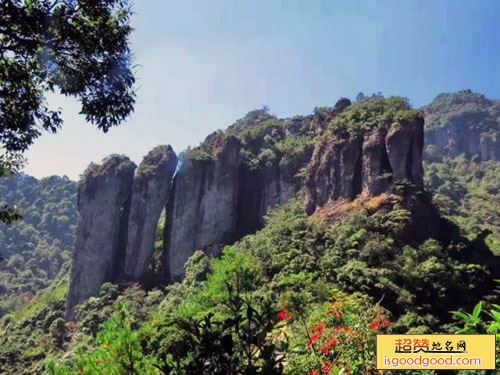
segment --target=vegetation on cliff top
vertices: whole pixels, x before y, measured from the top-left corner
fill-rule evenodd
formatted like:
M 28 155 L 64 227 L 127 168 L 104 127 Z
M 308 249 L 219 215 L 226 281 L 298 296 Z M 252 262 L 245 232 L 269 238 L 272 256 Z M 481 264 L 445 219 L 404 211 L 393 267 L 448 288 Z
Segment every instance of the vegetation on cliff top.
M 422 117 L 420 111 L 412 109 L 407 99 L 400 97 L 391 97 L 387 98 L 380 97 L 364 98 L 353 104 L 332 119 L 329 125 L 329 133 L 342 137 L 346 135 L 355 136 L 361 135 L 377 127 L 384 127 L 388 128 L 400 125 L 403 119 L 410 121 L 417 118 Z
M 263 169 L 279 163 L 290 164 L 303 159 L 313 150 L 314 137 L 307 132 L 294 128 L 294 123 L 289 120 L 278 119 L 267 112 L 267 108 L 250 112 L 244 117 L 228 128 L 225 132 L 219 131 L 212 134 L 198 146 L 185 152 L 185 156 L 190 160 L 201 161 L 213 161 L 225 138 L 235 136 L 241 143 L 240 158 L 241 163 L 253 171 Z
M 479 93 L 475 93 L 470 90 L 463 90 L 453 93 L 439 94 L 433 101 L 433 102 L 423 108 L 426 115 L 426 130 L 435 130 L 454 127 L 460 128 L 461 127 L 483 131 L 493 130 L 500 130 L 500 100 L 492 100 Z

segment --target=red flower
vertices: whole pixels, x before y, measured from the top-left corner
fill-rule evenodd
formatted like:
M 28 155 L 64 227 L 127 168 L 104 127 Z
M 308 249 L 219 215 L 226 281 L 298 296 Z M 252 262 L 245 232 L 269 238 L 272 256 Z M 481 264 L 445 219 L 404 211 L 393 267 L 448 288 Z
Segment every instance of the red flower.
M 326 374 L 331 370 L 331 364 L 327 362 L 323 362 L 322 365 L 322 371 L 325 375 Z
M 319 371 L 317 370 L 311 369 L 309 373 L 311 374 L 309 375 L 315 375 L 319 374 Z
M 288 320 L 292 320 L 293 313 L 292 315 L 292 313 L 288 313 Z
M 326 325 L 327 324 L 323 321 L 321 321 L 319 325 L 319 335 L 322 335 L 323 332 Z
M 281 320 L 285 320 L 286 316 L 286 311 L 283 309 L 279 311 L 278 314 L 278 318 Z
M 335 348 L 337 346 L 338 342 L 335 338 L 331 337 L 329 337 L 328 339 L 327 337 L 326 343 L 326 347 L 328 348 L 332 347 Z
M 372 321 L 369 326 L 370 329 L 374 331 L 378 331 L 380 329 L 389 325 L 389 320 L 379 313 L 377 313 L 377 315 Z

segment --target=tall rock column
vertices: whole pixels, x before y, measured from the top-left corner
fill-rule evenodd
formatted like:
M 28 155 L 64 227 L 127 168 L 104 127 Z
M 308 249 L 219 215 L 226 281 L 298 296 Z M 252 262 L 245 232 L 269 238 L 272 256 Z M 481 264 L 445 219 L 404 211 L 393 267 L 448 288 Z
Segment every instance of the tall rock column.
M 387 190 L 391 183 L 403 180 L 407 180 L 413 183 L 419 189 L 423 187 L 423 175 L 422 156 L 424 135 L 423 130 L 424 121 L 422 116 L 417 115 L 407 117 L 397 118 L 390 128 L 380 125 L 358 136 L 347 136 L 342 139 L 335 136 L 327 137 L 317 144 L 307 170 L 305 181 L 308 197 L 306 212 L 311 215 L 318 208 L 329 201 L 334 201 L 339 199 L 352 200 L 359 194 L 377 195 Z
M 66 319 L 74 320 L 74 309 L 78 304 L 92 296 L 98 295 L 101 285 L 106 282 L 115 281 L 120 271 L 119 266 L 119 259 L 123 257 L 122 251 L 125 247 L 127 235 L 127 224 L 129 212 L 135 164 L 126 157 L 118 155 L 112 155 L 103 161 L 101 165 L 90 166 L 86 171 L 80 181 L 78 189 L 78 207 L 79 215 L 76 234 L 76 243 L 73 255 L 73 262 L 67 302 Z
M 387 134 L 386 139 L 386 147 L 390 163 L 393 173 L 393 177 L 394 181 L 407 179 L 421 189 L 423 186 L 423 170 L 422 157 L 424 138 L 424 121 L 423 117 L 418 117 L 413 119 L 399 119 L 399 123 L 391 128 Z
M 362 184 L 362 141 L 361 137 L 355 137 L 343 139 L 334 137 L 330 138 L 326 138 L 317 144 L 308 167 L 308 172 L 305 179 L 305 184 L 309 196 L 306 208 L 307 214 L 312 214 L 317 207 L 323 205 L 329 200 L 333 200 L 341 199 L 352 200 L 355 196 L 361 192 Z
M 387 129 L 384 127 L 378 127 L 369 134 L 365 135 L 362 151 L 363 157 L 363 190 L 367 192 L 371 195 L 378 195 L 385 191 L 391 182 L 392 175 L 392 171 L 388 157 L 386 147 L 385 140 L 387 133 Z
M 128 237 L 124 269 L 125 276 L 135 280 L 141 280 L 148 270 L 153 254 L 155 237 L 158 221 L 162 210 L 166 203 L 170 191 L 172 178 L 177 165 L 177 158 L 170 145 L 166 146 L 158 146 L 146 155 L 136 171 L 134 178 L 132 192 L 132 200 L 128 228 Z
M 218 249 L 210 249 L 210 246 L 229 242 L 234 234 L 236 227 L 239 159 L 240 141 L 232 136 L 226 137 L 215 135 L 211 141 L 210 149 L 202 157 L 188 154 L 185 160 L 183 160 L 176 176 L 167 208 L 167 224 L 165 228 L 165 256 L 164 260 L 167 283 L 181 280 L 184 275 L 184 265 L 188 258 L 197 250 L 218 251 Z

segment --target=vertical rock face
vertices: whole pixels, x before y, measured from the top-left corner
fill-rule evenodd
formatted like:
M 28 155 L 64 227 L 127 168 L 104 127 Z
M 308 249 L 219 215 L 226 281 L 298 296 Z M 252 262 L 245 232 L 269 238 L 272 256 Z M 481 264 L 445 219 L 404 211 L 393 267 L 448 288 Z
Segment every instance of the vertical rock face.
M 310 153 L 304 155 L 306 160 L 281 161 L 273 164 L 260 170 L 254 171 L 250 170 L 244 165 L 240 165 L 239 178 L 237 233 L 240 236 L 250 233 L 262 227 L 265 223 L 264 217 L 270 209 L 278 207 L 284 204 L 297 195 L 301 188 L 301 181 L 296 175 L 301 166 L 307 165 L 307 161 L 310 157 Z
M 114 281 L 120 273 L 119 264 L 124 255 L 121 250 L 125 248 L 127 233 L 127 222 L 129 213 L 135 164 L 126 157 L 117 155 L 113 155 L 103 161 L 102 165 L 91 167 L 85 172 L 79 184 L 78 193 L 78 206 L 79 216 L 77 226 L 76 240 L 70 284 L 68 295 L 66 316 L 68 320 L 73 320 L 75 306 L 91 296 L 97 295 L 102 284 L 109 281 Z
M 329 198 L 336 199 L 339 195 L 337 184 L 339 178 L 340 168 L 340 148 L 333 142 L 323 141 L 316 146 L 309 167 L 309 172 L 306 176 L 305 184 L 308 190 L 309 199 L 305 209 L 308 214 L 312 214 L 317 206 L 321 206 L 327 202 Z
M 386 139 L 386 144 L 389 161 L 393 172 L 393 176 L 394 180 L 401 180 L 406 179 L 410 181 L 420 188 L 423 186 L 423 177 L 422 154 L 424 137 L 423 130 L 424 121 L 422 117 L 411 121 L 402 118 L 400 125 L 394 128 L 389 130 Z
M 362 181 L 361 177 L 362 175 L 362 153 L 361 155 L 362 141 L 360 138 L 353 138 L 347 140 L 341 149 L 340 154 L 340 179 L 339 183 L 340 197 L 350 200 L 354 199 L 361 191 Z
M 481 160 L 500 160 L 500 132 L 491 132 L 486 134 L 482 134 L 480 140 L 480 152 Z
M 128 236 L 124 269 L 126 277 L 136 280 L 141 280 L 145 275 L 151 262 L 153 253 L 156 229 L 161 212 L 166 203 L 170 191 L 172 178 L 177 165 L 177 158 L 170 145 L 157 147 L 146 155 L 136 171 L 133 182 L 131 206 L 128 227 Z
M 442 161 L 444 157 L 454 158 L 462 154 L 468 157 L 478 156 L 482 161 L 489 160 L 500 160 L 500 143 L 497 139 L 500 132 L 500 101 L 487 99 L 484 95 L 475 93 L 470 90 L 463 90 L 453 93 L 441 94 L 436 97 L 433 102 L 422 108 L 425 114 L 426 131 L 425 136 L 425 157 L 429 160 Z
M 371 195 L 377 195 L 385 191 L 392 181 L 408 180 L 419 188 L 423 187 L 422 151 L 423 147 L 423 117 L 417 117 L 410 119 L 398 119 L 398 125 L 388 130 L 384 127 L 378 127 L 364 134 L 340 139 L 334 136 L 328 137 L 317 144 L 307 170 L 305 181 L 308 195 L 306 210 L 308 214 L 312 214 L 317 207 L 324 205 L 327 201 L 340 199 L 351 200 L 362 192 Z
M 434 146 L 438 148 L 443 155 L 453 158 L 463 154 L 468 157 L 477 156 L 483 161 L 490 160 L 500 160 L 500 132 L 492 130 L 483 133 L 480 129 L 473 129 L 464 126 L 462 129 L 457 127 L 427 131 L 425 135 L 425 142 L 428 148 Z
M 372 195 L 378 195 L 385 191 L 390 182 L 392 170 L 388 157 L 386 147 L 385 140 L 387 133 L 387 129 L 383 128 L 376 129 L 364 139 L 362 152 L 363 156 L 363 190 Z
M 182 163 L 176 176 L 167 208 L 167 224 L 165 228 L 165 256 L 166 278 L 168 282 L 181 280 L 184 275 L 184 265 L 187 260 L 197 249 L 217 252 L 219 249 L 210 249 L 211 246 L 229 242 L 234 235 L 236 227 L 239 159 L 240 141 L 232 135 L 219 141 L 218 145 L 213 145 L 211 151 L 211 157 L 198 159 L 188 156 Z
M 361 192 L 362 182 L 362 140 L 358 137 L 346 140 L 332 139 L 326 139 L 317 145 L 308 168 L 309 172 L 306 177 L 305 183 L 308 190 L 309 200 L 306 209 L 307 213 L 311 214 L 317 206 L 321 206 L 329 200 L 346 199 L 352 199 Z
M 98 293 L 102 284 L 109 281 L 142 280 L 146 275 L 152 258 L 156 231 L 161 210 L 166 206 L 163 252 L 164 281 L 170 283 L 183 280 L 185 263 L 196 250 L 202 250 L 211 255 L 219 255 L 222 246 L 264 226 L 264 217 L 269 210 L 305 193 L 308 199 L 306 210 L 309 215 L 329 201 L 354 199 L 359 195 L 378 195 L 386 191 L 390 184 L 399 180 L 408 180 L 419 188 L 423 186 L 422 152 L 423 144 L 423 117 L 417 112 L 387 110 L 381 100 L 370 110 L 385 111 L 383 116 L 351 121 L 368 112 L 362 111 L 356 116 L 341 116 L 351 102 L 342 99 L 332 110 L 319 109 L 311 116 L 280 121 L 260 111 L 236 124 L 226 133 L 218 132 L 211 135 L 196 149 L 188 151 L 181 161 L 176 176 L 177 157 L 170 146 L 159 146 L 146 156 L 134 175 L 135 165 L 124 156 L 112 156 L 101 165 L 87 170 L 80 184 L 78 209 L 80 214 L 68 302 L 67 317 L 72 320 L 74 307 L 85 299 Z M 489 155 L 497 149 L 496 133 L 479 143 L 482 153 Z

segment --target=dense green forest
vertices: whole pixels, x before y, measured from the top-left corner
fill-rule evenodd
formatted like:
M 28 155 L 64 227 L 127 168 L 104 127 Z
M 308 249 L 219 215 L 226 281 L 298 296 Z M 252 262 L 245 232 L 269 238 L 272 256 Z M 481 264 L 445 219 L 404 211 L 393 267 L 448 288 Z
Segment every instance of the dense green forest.
M 496 254 L 500 254 L 500 162 L 491 160 L 482 162 L 474 157 L 469 159 L 463 156 L 452 159 L 447 159 L 441 162 L 429 163 L 426 167 L 426 187 L 432 193 L 435 202 L 443 214 L 458 224 L 470 239 L 483 234 L 490 249 Z
M 16 211 L 22 215 L 22 219 L 10 224 L 0 224 L 0 255 L 4 259 L 0 264 L 0 316 L 34 297 L 41 290 L 48 286 L 60 273 L 64 274 L 69 269 L 71 252 L 74 244 L 74 233 L 77 215 L 76 208 L 76 184 L 65 177 L 52 176 L 38 180 L 32 177 L 20 174 L 14 177 L 0 179 L 0 204 L 12 207 L 16 206 Z
M 9 205 L 17 204 L 24 220 L 0 229 L 1 251 L 4 257 L 0 277 L 4 316 L 0 321 L 0 374 L 156 374 L 375 374 L 375 334 L 380 333 L 500 333 L 499 300 L 493 279 L 498 276 L 498 260 L 491 253 L 500 254 L 500 162 L 467 154 L 455 155 L 445 150 L 437 157 L 426 156 L 425 169 L 426 193 L 405 182 L 395 184 L 386 193 L 325 208 L 308 217 L 300 197 L 269 213 L 263 228 L 224 248 L 221 258 L 211 258 L 199 250 L 187 261 L 185 280 L 171 285 L 103 284 L 100 295 L 89 299 L 77 308 L 75 321 L 64 321 L 67 267 L 76 219 L 75 184 L 64 178 L 52 177 L 38 181 L 25 175 L 2 181 L 2 196 Z M 278 157 L 290 163 L 310 152 L 313 144 L 339 132 L 360 133 L 403 115 L 409 117 L 417 114 L 403 98 L 365 98 L 335 117 L 328 117 L 331 109 L 319 108 L 304 137 L 289 136 L 288 123 L 278 121 L 264 111 L 255 111 L 229 129 L 243 139 L 245 165 L 258 169 Z M 439 214 L 440 235 L 423 239 L 415 237 L 418 223 L 410 210 L 422 206 L 430 218 Z M 440 118 L 462 121 L 461 112 L 446 116 L 446 111 L 456 111 L 455 97 L 440 95 L 432 105 L 432 116 L 425 124 L 433 130 Z M 481 116 L 489 116 L 497 102 L 482 103 L 476 94 L 459 92 L 456 96 L 471 98 L 470 106 L 480 106 Z M 199 159 L 211 157 L 205 144 L 187 153 Z M 497 122 L 481 121 L 481 135 L 496 131 Z M 156 244 L 157 256 L 161 251 L 164 220 L 160 220 Z M 12 302 L 25 292 L 38 293 L 30 302 Z M 431 370 L 414 374 L 434 374 Z M 258 118 L 256 127 L 248 124 Z M 463 127 L 472 123 L 461 121 Z

